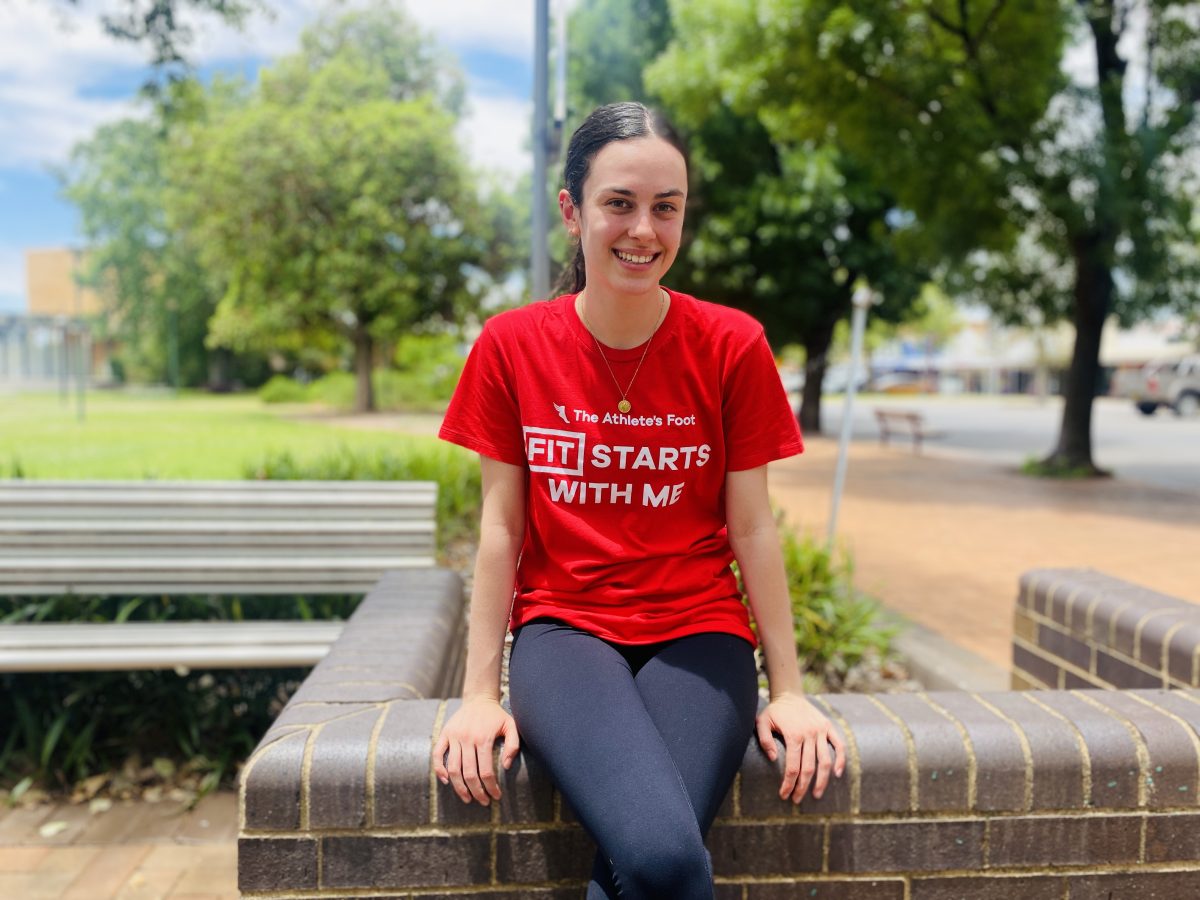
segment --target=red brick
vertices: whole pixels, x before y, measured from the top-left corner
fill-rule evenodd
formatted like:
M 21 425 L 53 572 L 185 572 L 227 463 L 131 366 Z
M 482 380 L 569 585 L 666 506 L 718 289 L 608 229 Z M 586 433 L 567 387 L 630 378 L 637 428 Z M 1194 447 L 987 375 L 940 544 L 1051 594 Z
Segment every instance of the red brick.
M 899 693 L 879 696 L 879 700 L 907 724 L 912 737 L 918 766 L 918 809 L 922 811 L 964 811 L 968 809 L 968 779 L 969 761 L 963 737 L 953 722 L 918 695 Z M 937 704 L 939 695 L 935 693 L 928 698 L 933 704 Z
M 1141 819 L 1137 816 L 1058 816 L 1052 816 L 991 819 L 988 825 L 988 866 L 996 868 L 1134 863 L 1138 861 Z
M 596 851 L 595 845 L 581 828 L 562 828 L 553 830 L 534 830 L 514 832 L 502 832 L 496 835 L 496 876 L 499 883 L 526 883 L 589 878 Z
M 847 872 L 880 873 L 936 871 L 951 869 L 977 870 L 982 868 L 984 824 L 982 820 L 949 820 L 923 821 L 910 820 L 895 822 L 867 823 L 836 823 L 830 825 L 829 871 L 838 873 Z
M 1192 813 L 1172 814 L 1152 815 L 1147 818 L 1146 837 L 1146 854 L 1145 858 L 1148 863 L 1177 861 L 1194 863 L 1200 859 L 1200 814 Z
M 911 888 L 911 900 L 1063 900 L 1065 879 L 1059 876 L 1006 876 L 990 874 L 977 876 L 913 878 Z
M 904 900 L 904 882 L 897 880 L 856 880 L 834 879 L 808 880 L 797 878 L 786 883 L 762 884 L 748 884 L 747 889 L 748 900 L 825 900 Z
M 1070 876 L 1068 880 L 1071 900 L 1181 900 L 1200 897 L 1200 870 L 1174 872 L 1136 872 L 1116 874 L 1083 874 Z
M 861 781 L 860 812 L 903 811 L 910 809 L 910 776 L 907 745 L 900 727 L 866 697 L 852 694 L 826 695 L 824 700 L 846 720 L 853 732 L 858 751 Z
M 1095 707 L 1076 696 L 1065 692 L 1042 692 L 1036 695 L 1038 700 L 1067 717 L 1081 734 L 1088 749 L 1091 769 L 1091 790 L 1090 805 L 1097 808 L 1128 809 L 1138 807 L 1139 769 L 1136 746 L 1128 730 L 1112 715 Z
M 371 735 L 380 714 L 379 708 L 353 714 L 346 717 L 326 722 L 315 735 L 310 768 L 309 814 L 311 827 L 315 829 L 360 827 L 366 824 L 366 773 Z
M 1045 656 L 1033 652 L 1018 644 L 1013 643 L 1013 666 L 1014 670 L 1027 673 L 1039 681 L 1051 688 L 1057 687 L 1060 668 L 1055 662 Z
M 490 883 L 490 837 L 487 833 L 451 836 L 408 835 L 395 837 L 333 836 L 322 838 L 322 885 L 329 888 L 370 888 L 380 891 L 409 887 L 465 886 Z
M 1096 652 L 1096 677 L 1118 689 L 1131 689 L 1161 687 L 1163 683 L 1161 674 L 1150 673 L 1124 659 L 1099 648 Z
M 1074 809 L 1083 806 L 1083 781 L 1084 765 L 1078 733 L 1071 724 L 1047 712 L 1029 699 L 1025 693 L 990 693 L 985 696 L 998 710 L 1020 726 L 1030 748 L 1033 770 L 1032 809 Z M 1047 692 L 1038 691 L 1029 694 L 1039 699 Z
M 741 875 L 774 876 L 805 872 L 819 872 L 822 868 L 824 825 L 796 822 L 787 824 L 759 824 L 753 823 L 721 825 L 712 827 L 707 844 L 711 849 L 713 869 L 715 876 L 732 877 Z
M 968 733 L 977 762 L 976 809 L 984 811 L 1019 811 L 1025 808 L 1026 765 L 1020 742 L 1012 726 L 983 706 L 970 695 L 957 693 L 940 693 L 935 695 L 937 702 L 959 721 Z
M 1141 734 L 1149 756 L 1148 786 L 1149 790 L 1148 804 L 1151 808 L 1194 807 L 1197 802 L 1197 787 L 1200 776 L 1200 761 L 1197 757 L 1194 732 L 1178 721 L 1122 692 L 1099 691 L 1089 694 L 1092 698 L 1133 724 Z
M 317 888 L 317 841 L 307 838 L 241 838 L 238 842 L 238 887 L 240 892 L 259 891 L 286 891 Z

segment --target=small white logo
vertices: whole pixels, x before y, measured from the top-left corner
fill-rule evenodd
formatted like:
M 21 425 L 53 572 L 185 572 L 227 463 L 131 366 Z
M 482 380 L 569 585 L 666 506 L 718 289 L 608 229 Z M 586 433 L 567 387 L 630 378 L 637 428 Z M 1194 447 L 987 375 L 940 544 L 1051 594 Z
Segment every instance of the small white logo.
M 555 410 L 564 423 L 570 424 L 565 411 L 565 405 L 560 405 L 552 402 L 552 404 Z

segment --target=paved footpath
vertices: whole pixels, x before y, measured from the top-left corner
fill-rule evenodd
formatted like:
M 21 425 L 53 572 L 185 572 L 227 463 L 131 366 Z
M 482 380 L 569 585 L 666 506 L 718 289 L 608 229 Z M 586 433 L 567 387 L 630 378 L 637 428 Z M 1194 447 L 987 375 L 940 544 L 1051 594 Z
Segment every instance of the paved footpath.
M 184 812 L 178 802 L 115 803 L 109 811 L 91 814 L 86 806 L 63 804 L 8 810 L 0 806 L 0 899 L 18 900 L 237 900 L 236 866 L 237 794 L 226 790 L 204 798 L 192 812 Z
M 1088 566 L 1200 603 L 1200 496 L 1122 481 L 1056 482 L 1031 479 L 992 464 L 937 457 L 935 447 L 919 457 L 903 446 L 886 448 L 862 441 L 852 444 L 838 540 L 853 551 L 859 585 L 892 608 L 1006 669 L 1009 663 L 1012 613 L 1019 573 L 1038 566 Z M 175 804 L 128 804 L 94 816 L 81 807 L 47 806 L 34 810 L 0 810 L 0 898 L 18 900 L 228 900 L 236 898 L 236 797 L 228 791 L 206 799 L 193 813 L 181 815 Z M 792 523 L 823 536 L 827 527 L 837 447 L 834 440 L 810 437 L 805 455 L 772 465 L 771 492 Z M 436 429 L 435 416 L 414 422 L 379 415 L 370 426 L 428 433 Z M 41 835 L 42 827 L 60 820 L 68 826 L 50 838 Z
M 1006 669 L 1010 664 L 1012 615 L 1019 574 L 1032 567 L 1091 567 L 1193 602 L 1200 602 L 1200 495 L 1115 479 L 1092 481 L 1055 481 L 1031 478 L 997 465 L 935 455 L 936 449 L 917 456 L 904 444 L 883 448 L 871 442 L 853 442 L 839 518 L 839 542 L 853 551 L 857 584 L 895 610 Z M 837 444 L 833 439 L 810 438 L 804 455 L 772 465 L 770 492 L 792 522 L 824 537 L 829 517 Z

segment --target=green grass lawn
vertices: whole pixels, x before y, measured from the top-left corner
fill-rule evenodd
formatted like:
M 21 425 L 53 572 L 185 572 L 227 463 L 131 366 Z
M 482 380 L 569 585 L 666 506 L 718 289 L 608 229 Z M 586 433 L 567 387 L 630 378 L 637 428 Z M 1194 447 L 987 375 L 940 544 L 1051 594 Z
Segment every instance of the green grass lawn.
M 89 393 L 85 421 L 78 421 L 74 395 L 65 404 L 57 393 L 0 395 L 0 477 L 11 477 L 17 470 L 24 478 L 101 479 L 241 479 L 248 468 L 272 454 L 288 451 L 299 463 L 344 447 L 356 451 L 394 450 L 411 442 L 432 443 L 434 438 L 405 436 L 395 432 L 346 428 L 318 421 L 284 418 L 277 407 L 268 407 L 252 395 L 123 391 Z

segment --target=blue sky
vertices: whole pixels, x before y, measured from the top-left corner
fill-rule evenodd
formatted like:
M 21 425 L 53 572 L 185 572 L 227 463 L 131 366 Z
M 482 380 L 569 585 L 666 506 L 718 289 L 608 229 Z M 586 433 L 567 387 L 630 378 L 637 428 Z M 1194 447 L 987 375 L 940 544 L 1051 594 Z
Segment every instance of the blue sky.
M 97 17 L 115 0 L 81 0 L 78 9 L 39 0 L 9 0 L 0 4 L 0 314 L 25 310 L 24 250 L 80 244 L 75 211 L 61 199 L 50 167 L 65 162 L 74 143 L 87 137 L 102 123 L 136 114 L 135 95 L 146 74 L 145 49 L 121 44 L 102 33 Z M 527 147 L 531 102 L 534 0 L 409 0 L 404 4 L 413 18 L 458 60 L 468 79 L 468 113 L 460 130 L 460 138 L 477 165 L 514 176 L 532 166 Z M 191 19 L 197 36 L 191 54 L 203 78 L 217 71 L 253 73 L 260 66 L 297 48 L 299 34 L 327 4 L 314 0 L 265 0 L 273 13 L 254 15 L 240 33 L 205 17 Z

